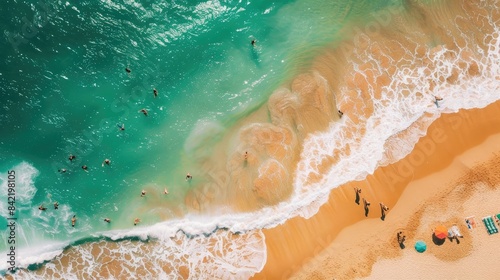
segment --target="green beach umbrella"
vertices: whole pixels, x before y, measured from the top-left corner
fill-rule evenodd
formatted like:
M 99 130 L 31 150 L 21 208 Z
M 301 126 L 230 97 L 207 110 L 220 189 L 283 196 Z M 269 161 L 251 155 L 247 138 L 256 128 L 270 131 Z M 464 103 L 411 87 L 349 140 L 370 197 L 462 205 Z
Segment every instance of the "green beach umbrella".
M 423 241 L 417 241 L 415 245 L 415 248 L 417 252 L 421 253 L 425 251 L 426 249 L 426 243 Z

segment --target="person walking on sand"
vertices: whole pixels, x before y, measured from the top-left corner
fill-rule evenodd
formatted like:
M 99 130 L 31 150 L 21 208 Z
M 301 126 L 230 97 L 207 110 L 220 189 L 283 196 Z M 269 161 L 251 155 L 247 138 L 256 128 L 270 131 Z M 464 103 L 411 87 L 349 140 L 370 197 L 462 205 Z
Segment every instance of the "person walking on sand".
M 105 164 L 108 165 L 110 165 L 110 160 L 109 159 L 105 159 L 102 164 L 102 166 L 103 168 Z
M 134 226 L 138 224 L 140 221 L 140 219 L 139 218 L 135 218 L 134 221 Z
M 369 211 L 370 202 L 369 202 L 364 198 L 363 197 L 364 207 L 365 213 L 365 217 L 369 216 L 368 215 Z
M 55 202 L 54 202 L 53 206 L 54 204 L 54 209 L 57 210 L 59 205 L 57 201 Z
M 141 197 L 144 197 L 146 195 L 146 191 L 144 190 L 142 190 L 141 193 Z
M 193 176 L 189 174 L 191 173 L 187 173 L 185 180 L 188 181 L 188 180 L 192 180 L 193 177 L 191 177 Z
M 356 187 L 354 188 L 356 197 L 355 199 L 355 203 L 359 205 L 360 199 L 360 197 L 361 189 Z
M 76 215 L 74 215 L 71 220 L 72 226 L 73 228 L 75 226 L 76 220 L 77 220 Z
M 148 116 L 148 111 L 146 109 L 142 109 L 138 112 L 142 112 L 145 116 Z
M 104 221 L 108 223 L 109 223 L 112 221 L 108 218 L 104 218 Z
M 248 153 L 249 152 L 245 151 L 244 158 L 246 160 L 248 160 Z
M 339 119 L 340 117 L 341 119 L 344 113 L 340 110 L 338 110 Z
M 156 88 L 155 89 L 154 87 L 153 92 L 155 99 L 158 95 L 158 92 Z
M 389 207 L 388 207 L 382 203 L 379 203 L 379 204 L 381 208 L 381 220 L 384 221 L 385 219 L 386 213 L 389 209 Z
M 76 156 L 75 156 L 71 154 L 70 154 L 68 158 L 71 162 L 75 159 L 76 159 Z

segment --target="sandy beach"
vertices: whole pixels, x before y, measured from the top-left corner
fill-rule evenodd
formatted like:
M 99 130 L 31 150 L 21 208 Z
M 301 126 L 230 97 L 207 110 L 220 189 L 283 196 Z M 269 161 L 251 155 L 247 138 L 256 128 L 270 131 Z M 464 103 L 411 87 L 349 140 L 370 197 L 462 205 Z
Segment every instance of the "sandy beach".
M 429 127 L 427 135 L 421 138 L 411 153 L 403 159 L 393 164 L 379 168 L 363 181 L 346 184 L 332 191 L 328 203 L 322 206 L 319 212 L 310 219 L 295 218 L 278 227 L 264 231 L 268 250 L 268 260 L 263 270 L 253 279 L 347 279 L 360 278 L 377 279 L 394 277 L 408 279 L 432 279 L 439 277 L 458 279 L 482 278 L 487 279 L 499 274 L 500 270 L 495 264 L 498 253 L 491 245 L 499 241 L 499 235 L 488 235 L 480 218 L 500 213 L 499 200 L 500 134 L 500 101 L 482 109 L 464 110 L 451 114 L 444 114 Z M 440 247 L 432 242 L 432 230 L 439 224 L 449 227 L 456 224 L 463 235 L 458 244 L 447 239 Z M 371 202 L 368 217 L 364 217 L 363 202 L 355 204 L 354 186 L 362 189 L 361 197 Z M 417 240 L 424 240 L 428 245 L 427 251 L 420 255 L 412 248 Z M 463 218 L 474 215 L 478 228 L 468 230 Z M 400 249 L 396 235 L 401 230 L 406 237 L 405 250 Z M 381 221 L 380 201 L 390 208 L 384 221 Z

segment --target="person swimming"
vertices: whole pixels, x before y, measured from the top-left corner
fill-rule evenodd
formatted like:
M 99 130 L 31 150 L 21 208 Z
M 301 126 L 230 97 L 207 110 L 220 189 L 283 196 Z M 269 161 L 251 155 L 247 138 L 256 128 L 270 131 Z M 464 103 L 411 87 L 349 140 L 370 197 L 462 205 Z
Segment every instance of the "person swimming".
M 128 67 L 126 67 L 125 70 L 127 73 L 131 73 L 131 69 Z
M 164 188 L 164 194 L 169 194 L 168 190 L 166 189 L 168 188 Z
M 88 167 L 85 165 L 83 165 L 82 168 L 85 172 L 88 172 Z
M 135 218 L 134 221 L 134 226 L 138 224 L 140 221 L 140 219 L 139 218 Z
M 117 125 L 120 130 L 120 131 L 124 131 L 125 129 L 125 125 L 123 124 L 119 125 L 121 124 L 117 124 Z
M 112 221 L 108 218 L 104 218 L 104 221 L 108 223 L 109 223 Z
M 56 209 L 57 210 L 59 205 L 57 201 L 52 205 L 54 205 L 54 209 Z
M 254 46 L 255 46 L 256 42 L 256 41 L 254 38 L 251 42 L 251 45 Z
M 142 190 L 141 193 L 141 197 L 144 197 L 146 195 L 146 191 L 144 190 Z
M 185 180 L 188 181 L 188 180 L 192 180 L 193 176 L 189 173 L 187 173 Z
M 75 156 L 71 154 L 70 154 L 68 158 L 71 162 L 72 160 L 76 159 L 76 156 Z
M 58 172 L 63 173 L 67 172 L 67 170 L 63 168 L 64 169 L 59 169 Z
M 138 112 L 142 112 L 145 116 L 148 116 L 148 111 L 146 109 L 142 109 Z
M 108 165 L 110 165 L 110 160 L 109 159 L 105 159 L 102 164 L 103 168 L 105 164 Z
M 72 226 L 73 228 L 75 226 L 76 220 L 77 220 L 76 215 L 74 215 L 71 220 Z
M 45 211 L 47 208 L 43 206 L 43 204 L 39 206 L 38 209 L 42 211 Z
M 154 97 L 156 98 L 158 96 L 158 92 L 156 88 L 153 89 Z

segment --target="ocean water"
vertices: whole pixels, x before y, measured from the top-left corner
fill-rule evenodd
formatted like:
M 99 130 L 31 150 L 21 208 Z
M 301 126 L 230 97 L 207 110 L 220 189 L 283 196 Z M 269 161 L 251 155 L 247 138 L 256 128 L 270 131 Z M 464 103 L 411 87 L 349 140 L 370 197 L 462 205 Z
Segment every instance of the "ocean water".
M 0 115 L 0 211 L 2 223 L 9 217 L 7 199 L 8 170 L 16 171 L 16 246 L 19 277 L 94 278 L 122 275 L 167 278 L 196 278 L 244 279 L 261 270 L 267 258 L 262 228 L 275 226 L 294 216 L 311 217 L 326 200 L 331 189 L 346 182 L 361 179 L 381 165 L 391 163 L 407 155 L 431 122 L 442 113 L 485 106 L 499 99 L 499 32 L 494 1 L 477 1 L 477 11 L 486 11 L 467 33 L 460 26 L 446 34 L 423 28 L 415 32 L 430 33 L 416 47 L 398 37 L 409 32 L 400 24 L 393 33 L 382 33 L 378 28 L 390 29 L 394 20 L 412 26 L 417 8 L 434 10 L 446 20 L 454 18 L 454 10 L 446 9 L 447 1 L 422 1 L 413 6 L 404 1 L 238 1 L 113 1 L 47 2 L 9 0 L 0 11 L 4 39 L 1 44 L 0 77 L 2 108 Z M 6 273 L 7 230 L 0 229 L 0 270 Z M 347 114 L 339 121 L 335 109 L 340 108 Z M 433 102 L 433 95 L 445 98 L 437 107 Z M 337 80 L 338 73 L 355 73 Z M 112 160 L 110 166 L 101 166 L 105 158 Z M 243 160 L 243 151 L 251 151 L 248 160 Z M 74 214 L 78 219 L 74 228 L 70 221 Z M 77 156 L 73 163 L 68 160 L 69 153 Z M 42 204 L 49 209 L 42 212 L 37 207 Z M 142 219 L 138 226 L 133 225 L 134 218 Z M 194 179 L 185 181 L 187 171 Z M 138 111 L 148 109 L 148 117 Z M 59 201 L 58 211 L 51 205 Z

